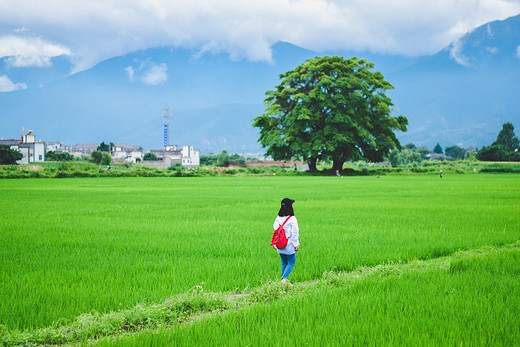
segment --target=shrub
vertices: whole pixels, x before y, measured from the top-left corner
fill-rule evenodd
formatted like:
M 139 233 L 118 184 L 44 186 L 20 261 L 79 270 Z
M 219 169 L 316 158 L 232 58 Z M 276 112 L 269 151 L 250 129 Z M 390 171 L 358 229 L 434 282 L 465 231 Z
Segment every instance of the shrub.
M 489 165 L 484 167 L 480 169 L 480 172 L 485 173 L 520 173 L 520 165 L 514 164 L 492 164 L 494 165 Z
M 45 160 L 48 161 L 72 161 L 74 160 L 74 156 L 69 153 L 65 152 L 62 152 L 48 151 L 45 156 Z
M 148 161 L 157 161 L 157 157 L 154 153 L 150 152 L 146 153 L 145 153 L 143 157 L 143 160 Z

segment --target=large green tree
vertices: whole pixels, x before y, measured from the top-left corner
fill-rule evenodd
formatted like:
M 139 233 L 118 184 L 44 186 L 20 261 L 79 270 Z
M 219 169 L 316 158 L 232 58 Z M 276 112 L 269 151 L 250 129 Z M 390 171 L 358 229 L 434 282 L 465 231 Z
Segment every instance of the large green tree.
M 513 152 L 520 147 L 520 143 L 519 138 L 515 135 L 514 131 L 514 127 L 511 122 L 507 122 L 503 124 L 503 128 L 499 133 L 496 140 L 491 146 L 502 146 L 506 152 Z
M 364 159 L 376 162 L 381 160 L 394 148 L 401 148 L 395 134 L 396 130 L 406 131 L 408 122 L 404 116 L 391 117 L 392 100 L 384 93 L 394 87 L 380 73 L 374 70 L 374 64 L 355 57 L 348 59 L 336 56 L 325 56 L 308 60 L 294 69 L 280 75 L 281 83 L 273 90 L 267 91 L 264 114 L 254 118 L 253 126 L 260 128 L 260 143 L 275 160 L 303 159 L 309 163 L 309 169 L 315 172 L 317 160 L 332 160 L 334 170 L 340 170 L 347 159 L 355 160 Z

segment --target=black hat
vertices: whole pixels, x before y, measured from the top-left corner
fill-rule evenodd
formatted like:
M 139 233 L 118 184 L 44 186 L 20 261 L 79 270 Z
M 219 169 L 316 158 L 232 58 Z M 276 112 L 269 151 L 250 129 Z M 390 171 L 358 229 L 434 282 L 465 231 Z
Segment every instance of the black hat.
M 281 202 L 281 206 L 288 206 L 292 205 L 295 201 L 295 200 L 287 198 L 284 198 Z

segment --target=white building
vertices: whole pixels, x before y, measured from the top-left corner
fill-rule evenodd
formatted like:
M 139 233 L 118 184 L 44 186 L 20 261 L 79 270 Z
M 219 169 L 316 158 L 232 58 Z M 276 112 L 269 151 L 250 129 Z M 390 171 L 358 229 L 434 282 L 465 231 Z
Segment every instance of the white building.
M 198 150 L 194 150 L 194 146 L 182 146 L 181 149 L 181 163 L 183 166 L 192 167 L 196 167 L 200 166 L 200 151 Z
M 15 140 L 0 140 L 0 144 L 10 146 L 11 149 L 14 149 L 19 151 L 23 154 L 23 158 L 16 163 L 20 164 L 28 164 L 34 162 L 45 162 L 45 155 L 46 147 L 44 142 L 39 141 L 35 141 L 35 136 L 32 130 L 30 130 L 25 134 L 21 134 L 21 141 Z
M 138 146 L 133 146 L 126 144 L 115 144 L 113 149 L 110 154 L 111 154 L 113 161 L 122 161 L 135 163 L 139 160 L 142 160 L 143 156 L 143 151 L 142 147 Z
M 86 156 L 90 155 L 93 151 L 95 151 L 100 144 L 98 143 L 80 143 L 75 145 L 66 147 L 66 151 L 70 154 L 77 157 Z
M 150 150 L 150 152 L 155 154 L 157 158 L 158 163 L 148 162 L 142 163 L 146 165 L 150 164 L 154 166 L 169 167 L 175 164 L 180 164 L 188 168 L 194 168 L 200 166 L 200 150 L 195 150 L 193 146 L 181 146 L 179 150 L 175 145 L 169 145 L 163 150 Z
M 45 141 L 46 151 L 48 152 L 52 151 L 56 152 L 61 150 L 60 149 L 62 148 L 62 143 L 58 142 L 55 142 Z
M 126 162 L 137 162 L 137 159 L 142 160 L 143 154 L 143 148 L 140 146 L 134 146 L 127 144 L 121 144 L 117 143 L 113 145 L 112 151 L 110 151 L 113 161 Z M 73 155 L 78 157 L 91 155 L 100 145 L 100 143 L 80 143 L 73 146 L 67 147 L 67 152 Z

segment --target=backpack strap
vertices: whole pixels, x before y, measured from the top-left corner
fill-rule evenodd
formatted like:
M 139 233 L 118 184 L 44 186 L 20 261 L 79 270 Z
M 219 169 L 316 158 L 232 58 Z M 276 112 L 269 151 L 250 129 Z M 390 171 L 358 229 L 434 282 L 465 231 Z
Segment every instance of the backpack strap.
M 288 216 L 288 217 L 281 226 L 282 226 L 282 229 L 283 227 L 286 223 L 292 216 Z

